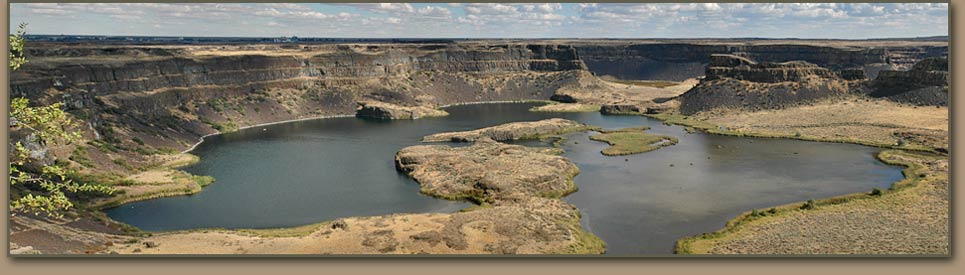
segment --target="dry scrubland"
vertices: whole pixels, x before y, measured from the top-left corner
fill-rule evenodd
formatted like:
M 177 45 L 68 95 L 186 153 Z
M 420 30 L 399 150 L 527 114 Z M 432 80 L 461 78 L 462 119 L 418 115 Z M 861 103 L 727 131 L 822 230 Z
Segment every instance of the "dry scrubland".
M 294 228 L 258 230 L 221 230 L 217 229 L 162 233 L 142 239 L 138 242 L 112 247 L 110 251 L 125 254 L 548 254 L 601 254 L 604 249 L 603 242 L 579 228 L 579 214 L 575 208 L 558 200 L 537 198 L 531 198 L 508 206 L 498 205 L 474 208 L 451 214 L 400 214 L 372 217 L 356 217 Z
M 757 133 L 768 135 L 809 138 L 818 140 L 845 141 L 881 146 L 889 146 L 901 144 L 910 146 L 925 145 L 921 148 L 947 148 L 948 140 L 948 107 L 906 105 L 886 100 L 855 98 L 850 100 L 839 100 L 779 110 L 769 110 L 754 112 L 727 111 L 707 112 L 693 116 L 693 119 L 724 127 L 728 130 L 750 134 Z

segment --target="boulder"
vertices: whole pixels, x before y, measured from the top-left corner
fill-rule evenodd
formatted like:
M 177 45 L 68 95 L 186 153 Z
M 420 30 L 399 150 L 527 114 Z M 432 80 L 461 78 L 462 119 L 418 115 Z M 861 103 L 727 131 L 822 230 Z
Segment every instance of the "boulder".
M 635 114 L 640 113 L 641 109 L 636 105 L 623 103 L 619 103 L 617 104 L 609 104 L 601 105 L 600 112 L 605 115 L 624 114 Z

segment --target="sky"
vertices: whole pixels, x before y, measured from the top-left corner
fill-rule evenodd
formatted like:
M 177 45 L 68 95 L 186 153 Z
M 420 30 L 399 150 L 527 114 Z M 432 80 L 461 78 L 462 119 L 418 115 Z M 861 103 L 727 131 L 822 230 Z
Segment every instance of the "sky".
M 10 11 L 11 27 L 26 21 L 28 34 L 200 36 L 273 37 L 285 36 L 359 38 L 730 38 L 737 37 L 862 39 L 867 38 L 916 37 L 948 35 L 948 7 L 946 3 L 720 3 L 634 4 L 604 3 L 592 4 L 564 3 L 506 4 L 486 3 L 344 3 L 257 3 L 237 4 L 223 3 L 201 4 L 149 3 L 12 3 Z

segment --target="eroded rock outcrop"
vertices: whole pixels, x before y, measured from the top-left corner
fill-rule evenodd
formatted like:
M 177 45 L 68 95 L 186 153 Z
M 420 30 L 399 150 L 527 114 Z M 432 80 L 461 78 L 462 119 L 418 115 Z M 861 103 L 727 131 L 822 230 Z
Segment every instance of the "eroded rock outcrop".
M 810 103 L 825 99 L 843 96 L 862 83 L 859 81 L 851 81 L 841 78 L 837 73 L 810 63 L 798 61 L 779 63 L 757 63 L 742 57 L 730 55 L 715 55 L 708 66 L 706 78 L 693 88 L 679 97 L 681 113 L 690 114 L 717 109 L 738 109 L 751 111 L 769 109 L 778 109 Z
M 875 97 L 885 97 L 898 102 L 909 103 L 919 105 L 947 106 L 948 102 L 948 93 L 949 79 L 947 58 L 929 58 L 920 61 L 907 71 L 886 70 L 879 73 L 877 78 L 869 84 L 871 90 L 868 95 Z
M 591 126 L 571 120 L 556 118 L 537 121 L 509 123 L 470 131 L 439 133 L 423 137 L 422 142 L 470 142 L 488 139 L 499 141 L 526 139 L 537 139 L 541 137 L 556 135 L 589 130 L 595 128 Z
M 445 111 L 424 106 L 404 106 L 388 103 L 373 101 L 358 102 L 359 107 L 356 112 L 356 117 L 380 119 L 417 119 L 427 117 L 439 117 L 449 115 Z
M 560 156 L 561 150 L 554 148 L 537 148 L 499 143 L 484 135 L 472 137 L 475 142 L 471 146 L 453 147 L 442 145 L 423 145 L 404 148 L 396 154 L 396 167 L 420 183 L 422 193 L 448 199 L 466 199 L 481 205 L 483 209 L 465 213 L 452 214 L 450 221 L 457 222 L 456 226 L 447 225 L 440 230 L 421 233 L 410 238 L 435 243 L 463 246 L 466 241 L 451 232 L 466 231 L 466 227 L 461 223 L 484 224 L 488 228 L 496 227 L 494 232 L 511 232 L 506 236 L 509 242 L 502 242 L 497 246 L 489 246 L 488 251 L 496 253 L 518 253 L 520 248 L 512 242 L 530 245 L 557 247 L 560 243 L 568 245 L 551 253 L 603 253 L 604 245 L 598 238 L 580 229 L 579 214 L 574 207 L 558 199 L 577 190 L 572 180 L 579 172 L 577 166 L 567 158 Z M 536 134 L 554 133 L 560 128 L 524 127 Z M 556 119 L 548 125 L 567 125 L 583 127 L 583 125 L 569 121 Z M 519 129 L 519 122 L 490 127 L 496 129 Z M 534 125 L 547 125 L 547 120 Z M 486 132 L 482 129 L 471 132 Z M 464 234 L 471 237 L 479 234 Z
M 444 145 L 428 145 L 407 147 L 399 151 L 396 156 L 396 165 L 398 169 L 408 174 L 420 183 L 422 192 L 429 195 L 450 199 L 470 199 L 482 201 L 490 201 L 509 196 L 528 196 L 559 197 L 577 190 L 571 179 L 580 171 L 569 159 L 559 156 L 559 150 L 548 148 L 531 148 L 523 146 L 499 143 L 487 138 L 480 138 L 472 146 L 452 147 Z
M 601 76 L 607 75 L 622 79 L 679 80 L 703 76 L 710 54 L 739 54 L 756 61 L 777 63 L 797 60 L 804 61 L 837 71 L 854 68 L 862 68 L 868 77 L 873 78 L 880 68 L 905 70 L 920 59 L 947 55 L 948 47 L 942 43 L 924 41 L 917 43 L 890 41 L 825 41 L 787 40 L 783 41 L 753 40 L 730 43 L 731 41 L 716 41 L 709 39 L 662 41 L 643 41 L 636 43 L 574 43 L 580 57 L 595 74 Z
M 729 78 L 754 82 L 768 83 L 789 82 L 801 82 L 809 80 L 813 78 L 838 78 L 838 75 L 828 69 L 820 67 L 814 64 L 802 61 L 791 61 L 779 63 L 758 63 L 742 57 L 734 55 L 722 55 L 719 54 L 710 56 L 710 62 L 707 67 L 705 74 L 705 81 L 711 81 L 724 78 Z
M 606 104 L 601 106 L 600 113 L 610 115 L 625 114 L 637 114 L 641 113 L 641 109 L 639 106 L 632 104 Z

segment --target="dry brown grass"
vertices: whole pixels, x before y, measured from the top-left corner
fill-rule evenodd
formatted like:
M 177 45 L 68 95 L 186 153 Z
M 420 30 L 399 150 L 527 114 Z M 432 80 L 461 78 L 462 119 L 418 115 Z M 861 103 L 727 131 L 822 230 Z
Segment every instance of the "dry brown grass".
M 842 139 L 859 140 L 882 145 L 896 145 L 900 137 L 894 133 L 912 131 L 927 139 L 933 140 L 920 145 L 931 147 L 947 148 L 948 114 L 948 107 L 918 106 L 904 105 L 885 100 L 875 100 L 855 99 L 846 101 L 820 103 L 809 106 L 803 106 L 784 109 L 753 112 L 723 111 L 701 113 L 693 117 L 698 120 L 725 127 L 729 130 L 752 133 L 763 133 L 787 136 L 804 136 L 813 139 L 828 139 L 835 140 Z
M 892 151 L 881 153 L 882 160 L 891 163 L 901 163 L 910 167 L 905 170 L 907 179 L 897 183 L 894 188 L 878 196 L 872 193 L 847 195 L 834 199 L 822 200 L 815 209 L 807 210 L 800 209 L 800 203 L 779 207 L 776 213 L 770 214 L 765 210 L 759 210 L 764 216 L 756 217 L 747 213 L 731 221 L 722 231 L 706 235 L 682 239 L 678 244 L 678 253 L 706 254 L 923 254 L 940 255 L 949 253 L 948 240 L 948 194 L 947 159 L 943 157 L 928 157 Z

